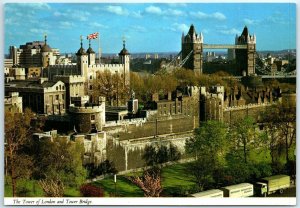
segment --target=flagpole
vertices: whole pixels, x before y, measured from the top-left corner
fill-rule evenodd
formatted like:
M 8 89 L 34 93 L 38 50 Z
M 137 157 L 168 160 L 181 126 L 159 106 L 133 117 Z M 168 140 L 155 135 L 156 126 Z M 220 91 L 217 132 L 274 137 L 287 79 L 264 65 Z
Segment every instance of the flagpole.
M 101 62 L 101 55 L 100 42 L 100 34 L 98 31 L 98 51 L 99 65 Z

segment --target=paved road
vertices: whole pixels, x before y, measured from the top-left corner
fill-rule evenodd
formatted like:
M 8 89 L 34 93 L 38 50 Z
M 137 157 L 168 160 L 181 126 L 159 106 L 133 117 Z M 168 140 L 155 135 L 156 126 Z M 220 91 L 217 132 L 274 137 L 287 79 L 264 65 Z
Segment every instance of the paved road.
M 283 194 L 277 193 L 272 194 L 267 197 L 296 197 L 296 187 L 294 187 L 284 190 Z

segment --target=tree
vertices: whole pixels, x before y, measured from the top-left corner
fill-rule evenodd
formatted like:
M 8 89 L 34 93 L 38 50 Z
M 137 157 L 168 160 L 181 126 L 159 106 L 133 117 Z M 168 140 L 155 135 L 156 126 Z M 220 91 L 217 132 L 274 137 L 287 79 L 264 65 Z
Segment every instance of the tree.
M 65 138 L 53 138 L 52 142 L 51 139 L 43 138 L 37 143 L 38 147 L 36 153 L 34 156 L 36 169 L 35 170 L 35 175 L 36 179 L 44 179 L 46 178 L 61 181 L 64 185 L 72 187 L 79 187 L 85 181 L 86 177 L 86 171 L 83 165 L 83 160 L 84 148 L 82 143 L 78 142 L 74 142 L 69 140 Z
M 24 114 L 17 113 L 5 111 L 5 155 L 7 158 L 7 164 L 6 168 L 10 174 L 12 185 L 12 190 L 14 198 L 16 195 L 17 180 L 20 178 L 28 178 L 31 174 L 32 166 L 32 159 L 27 155 L 23 151 L 25 146 L 28 142 L 32 134 L 33 127 L 31 125 L 31 121 L 34 115 L 29 109 L 25 109 Z
M 242 149 L 242 155 L 243 153 L 242 159 L 244 160 L 244 164 L 248 162 L 248 158 L 249 152 L 252 147 L 257 144 L 257 139 L 259 136 L 258 132 L 255 130 L 258 128 L 253 118 L 251 117 L 246 117 L 237 121 L 232 125 L 230 129 L 231 141 L 233 145 L 233 149 L 237 152 Z
M 143 175 L 142 177 L 136 176 L 137 177 L 133 176 L 129 177 L 128 179 L 136 185 L 144 192 L 144 196 L 147 197 L 159 197 L 161 192 L 163 191 L 163 189 L 161 183 L 161 178 L 160 169 L 156 169 L 158 168 L 144 171 Z
M 215 160 L 211 160 L 211 155 L 202 155 L 202 156 L 197 159 L 197 160 L 193 162 L 188 166 L 187 170 L 190 174 L 194 176 L 194 181 L 197 185 L 199 187 L 200 191 L 203 191 L 204 189 L 209 183 L 213 181 L 213 174 L 217 166 Z
M 104 191 L 101 187 L 97 187 L 90 184 L 85 184 L 80 187 L 80 192 L 83 197 L 103 197 L 104 195 Z
M 97 72 L 96 79 L 94 79 L 91 86 L 92 86 L 92 94 L 93 98 L 97 97 L 102 96 L 106 97 L 108 104 L 113 105 L 118 105 L 123 104 L 128 100 L 129 92 L 129 86 L 126 85 L 123 76 L 125 75 L 121 74 L 117 74 L 119 73 L 112 74 L 109 70 L 105 70 L 102 72 Z
M 170 146 L 163 145 L 155 147 L 156 146 L 150 145 L 146 146 L 144 151 L 143 158 L 148 166 L 155 166 L 155 165 L 164 163 L 170 161 L 176 161 L 180 159 L 181 155 L 177 147 L 172 144 L 168 145 Z
M 214 153 L 211 156 L 211 158 L 214 159 L 221 161 L 222 159 L 225 155 L 228 147 L 227 136 L 228 131 L 226 125 L 220 122 L 211 120 L 204 123 L 203 124 L 200 128 L 195 129 L 194 134 L 194 136 L 186 142 L 186 149 L 187 153 L 193 154 L 197 160 L 200 156 Z
M 102 175 L 109 174 L 117 174 L 118 172 L 118 171 L 115 166 L 114 162 L 107 160 L 106 160 L 97 165 L 92 163 L 92 164 L 85 165 L 86 170 L 87 169 L 89 177 L 91 178 Z
M 45 197 L 63 197 L 64 193 L 64 186 L 60 179 L 50 179 L 46 178 L 46 179 L 41 180 L 40 179 L 39 184 L 42 188 L 45 194 Z
M 266 141 L 269 147 L 272 160 L 272 163 L 274 163 L 274 157 L 276 154 L 276 152 L 280 152 L 282 146 L 285 148 L 285 152 L 286 162 L 290 161 L 289 160 L 289 151 L 295 142 L 296 136 L 296 108 L 287 108 L 280 104 L 276 104 L 268 108 L 262 113 L 261 117 L 261 121 L 264 125 L 268 138 Z
M 198 186 L 200 190 L 204 189 L 208 183 L 213 181 L 213 177 L 218 175 L 215 173 L 222 168 L 225 162 L 224 158 L 227 152 L 228 147 L 227 140 L 227 133 L 228 131 L 226 125 L 220 122 L 211 120 L 206 122 L 199 128 L 195 129 L 194 133 L 194 137 L 186 142 L 186 149 L 187 153 L 194 154 L 196 161 L 191 163 L 191 165 L 186 170 L 193 175 Z

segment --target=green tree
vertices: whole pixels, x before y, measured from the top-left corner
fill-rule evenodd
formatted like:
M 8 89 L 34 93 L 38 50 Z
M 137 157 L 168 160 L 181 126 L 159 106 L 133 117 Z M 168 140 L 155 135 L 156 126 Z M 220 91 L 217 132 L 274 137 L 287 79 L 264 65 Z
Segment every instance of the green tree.
M 11 179 L 13 196 L 16 197 L 17 195 L 16 191 L 17 189 L 17 180 L 21 178 L 30 178 L 31 172 L 33 165 L 32 158 L 23 152 L 30 139 L 32 134 L 33 127 L 31 124 L 31 122 L 34 117 L 34 115 L 31 110 L 25 109 L 24 114 L 6 111 L 5 114 L 5 156 L 7 160 L 6 167 L 5 167 Z
M 248 162 L 248 156 L 251 149 L 256 145 L 257 145 L 257 138 L 260 136 L 256 130 L 258 128 L 256 124 L 254 119 L 251 117 L 246 117 L 244 118 L 236 121 L 230 128 L 230 135 L 233 152 L 234 150 L 237 154 L 238 153 L 242 150 L 242 154 L 241 158 L 244 160 L 244 164 Z M 239 154 L 236 155 L 239 156 Z
M 83 160 L 84 148 L 82 143 L 78 142 L 74 142 L 69 140 L 65 138 L 55 138 L 51 141 L 50 139 L 45 138 L 38 142 L 38 150 L 35 155 L 36 175 L 35 173 L 37 179 L 44 179 L 51 180 L 60 181 L 66 186 L 74 187 L 78 187 L 83 184 L 86 178 L 86 171 L 83 165 Z
M 215 159 L 221 161 L 224 157 L 226 153 L 228 148 L 228 144 L 227 139 L 228 129 L 224 123 L 216 121 L 211 120 L 204 123 L 203 124 L 200 128 L 195 129 L 194 134 L 194 136 L 186 142 L 186 152 L 194 155 L 196 159 L 200 157 L 201 156 L 208 154 L 212 154 L 210 158 Z
M 276 156 L 276 152 L 281 152 L 280 148 L 284 147 L 285 153 L 286 163 L 290 160 L 289 156 L 291 147 L 292 148 L 295 143 L 296 137 L 296 108 L 288 108 L 280 104 L 276 104 L 268 108 L 262 113 L 261 117 L 261 121 L 264 125 L 268 138 L 266 141 L 269 147 L 272 159 L 272 163 L 275 163 L 274 157 Z
M 197 185 L 199 187 L 200 191 L 203 191 L 206 187 L 208 184 L 213 182 L 213 174 L 217 167 L 216 161 L 215 160 L 211 160 L 211 155 L 202 155 L 202 156 L 197 159 L 197 160 L 193 162 L 187 167 L 187 171 L 192 175 L 194 176 L 194 181 Z
M 187 153 L 193 154 L 197 160 L 191 164 L 186 170 L 193 175 L 198 186 L 202 191 L 209 183 L 214 181 L 214 176 L 219 177 L 216 173 L 224 167 L 225 163 L 225 159 L 224 159 L 228 149 L 227 138 L 228 129 L 227 129 L 226 125 L 220 122 L 211 120 L 206 122 L 199 128 L 195 129 L 194 137 L 186 142 L 186 149 Z

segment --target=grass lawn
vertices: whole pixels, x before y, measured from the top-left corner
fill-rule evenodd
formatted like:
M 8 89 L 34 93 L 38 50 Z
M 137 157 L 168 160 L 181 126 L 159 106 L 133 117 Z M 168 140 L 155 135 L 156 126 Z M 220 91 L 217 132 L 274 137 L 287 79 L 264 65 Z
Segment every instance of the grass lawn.
M 17 189 L 17 193 L 19 197 L 43 197 L 44 195 L 43 191 L 36 180 L 18 180 L 17 184 L 18 188 Z M 65 190 L 65 197 L 76 197 L 80 196 L 80 191 L 74 188 L 67 187 Z M 10 182 L 7 178 L 5 181 L 5 185 L 4 196 L 7 197 L 12 197 L 12 191 L 11 180 Z
M 164 190 L 163 195 L 169 196 L 187 189 L 194 186 L 193 179 L 193 177 L 185 173 L 185 169 L 188 164 L 176 164 L 170 166 L 164 167 L 162 171 L 162 185 Z M 143 192 L 135 185 L 126 178 L 126 176 L 133 175 L 132 173 L 127 175 L 117 175 L 117 196 L 124 197 L 143 197 Z M 100 186 L 104 188 L 105 192 L 105 197 L 110 195 L 114 196 L 115 190 L 115 186 L 113 176 L 111 176 L 101 180 L 92 183 L 96 186 Z M 142 174 L 141 173 L 135 173 L 138 175 Z

